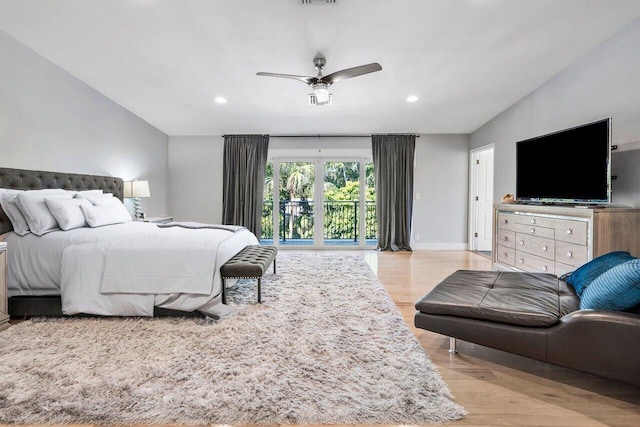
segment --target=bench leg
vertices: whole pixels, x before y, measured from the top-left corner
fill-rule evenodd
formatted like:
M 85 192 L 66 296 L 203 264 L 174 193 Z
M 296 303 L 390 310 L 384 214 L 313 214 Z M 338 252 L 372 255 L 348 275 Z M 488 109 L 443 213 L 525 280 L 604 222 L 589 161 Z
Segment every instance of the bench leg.
M 223 277 L 222 282 L 222 292 L 221 290 L 222 298 L 222 303 L 225 304 L 226 304 L 226 294 L 225 290 L 226 286 L 226 281 Z
M 261 278 L 258 278 L 257 288 L 258 296 L 258 303 L 261 303 Z
M 450 345 L 449 352 L 451 354 L 455 354 L 457 353 L 456 346 L 456 338 L 450 337 L 449 340 L 449 347 Z

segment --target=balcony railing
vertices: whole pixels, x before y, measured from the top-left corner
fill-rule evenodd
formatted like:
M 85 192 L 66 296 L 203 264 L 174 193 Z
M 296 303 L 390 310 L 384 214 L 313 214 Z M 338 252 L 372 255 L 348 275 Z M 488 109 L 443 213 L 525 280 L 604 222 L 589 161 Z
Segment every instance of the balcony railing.
M 341 241 L 345 242 L 351 241 L 357 244 L 360 232 L 359 222 L 360 214 L 360 201 L 325 201 L 323 208 L 324 219 L 323 236 L 324 240 Z M 283 243 L 289 240 L 305 240 L 312 241 L 314 237 L 314 213 L 315 203 L 311 201 L 279 201 L 278 227 L 280 231 L 278 240 Z M 377 229 L 375 201 L 365 201 L 365 240 L 377 240 Z M 261 240 L 269 240 L 274 239 L 273 219 L 273 201 L 263 201 L 262 228 Z

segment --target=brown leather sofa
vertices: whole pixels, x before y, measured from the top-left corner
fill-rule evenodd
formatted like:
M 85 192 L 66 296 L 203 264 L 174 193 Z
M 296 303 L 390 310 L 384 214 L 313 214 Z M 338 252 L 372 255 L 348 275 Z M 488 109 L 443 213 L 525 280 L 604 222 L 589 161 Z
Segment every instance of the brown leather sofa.
M 552 274 L 515 272 L 459 270 L 450 275 L 416 303 L 415 326 L 422 329 L 546 362 L 634 384 L 640 386 L 640 305 L 626 312 L 589 310 L 579 310 L 579 299 L 572 287 Z M 455 340 L 451 340 L 453 344 L 451 351 L 455 351 Z

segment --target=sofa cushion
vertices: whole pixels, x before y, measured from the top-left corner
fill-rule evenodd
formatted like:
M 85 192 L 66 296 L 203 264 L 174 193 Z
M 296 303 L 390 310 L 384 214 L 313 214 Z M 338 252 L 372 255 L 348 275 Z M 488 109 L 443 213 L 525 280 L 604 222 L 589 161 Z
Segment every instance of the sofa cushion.
M 628 310 L 640 304 L 640 259 L 634 259 L 618 265 L 606 271 L 596 278 L 586 289 L 581 298 L 580 309 L 586 309 L 615 310 Z
M 572 288 L 552 274 L 537 273 L 458 270 L 446 278 L 431 291 L 415 304 L 416 309 L 427 314 L 445 315 L 484 320 L 515 325 L 544 327 L 554 325 L 565 315 L 579 309 L 579 299 Z
M 573 286 L 578 296 L 582 296 L 583 293 L 587 286 L 603 273 L 615 266 L 635 258 L 629 252 L 621 251 L 615 251 L 597 257 L 578 268 L 565 279 L 567 283 Z

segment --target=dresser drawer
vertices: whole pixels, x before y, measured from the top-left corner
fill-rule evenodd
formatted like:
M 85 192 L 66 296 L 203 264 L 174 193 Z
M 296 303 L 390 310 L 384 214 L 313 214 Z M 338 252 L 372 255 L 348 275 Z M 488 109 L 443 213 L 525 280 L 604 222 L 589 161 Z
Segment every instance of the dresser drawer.
M 525 252 L 552 260 L 555 258 L 555 242 L 553 239 L 519 233 L 516 233 L 516 246 L 517 250 Z
M 552 218 L 543 217 L 530 215 L 517 215 L 516 222 L 517 224 L 524 225 L 541 227 L 550 228 L 555 228 L 556 224 L 556 220 Z
M 516 250 L 516 260 L 515 267 L 519 268 L 523 270 L 531 272 L 535 272 L 554 273 L 554 261 L 549 259 Z
M 556 240 L 573 243 L 581 245 L 587 245 L 587 223 L 583 221 L 569 220 L 556 220 L 555 235 Z
M 579 245 L 560 241 L 556 241 L 556 253 L 555 260 L 559 262 L 577 267 L 580 267 L 588 261 L 588 253 L 587 246 Z
M 498 230 L 506 230 L 515 231 L 516 223 L 515 219 L 516 215 L 512 213 L 498 212 L 497 216 L 498 218 L 498 225 L 497 223 Z
M 515 266 L 515 249 L 502 246 L 498 244 L 497 249 L 497 261 L 510 266 Z
M 506 247 L 511 248 L 515 248 L 516 239 L 516 235 L 515 231 L 511 231 L 499 229 L 497 233 L 497 244 Z
M 521 234 L 525 234 L 533 236 L 536 236 L 553 239 L 555 234 L 554 228 L 549 228 L 532 225 L 516 224 L 516 232 Z

